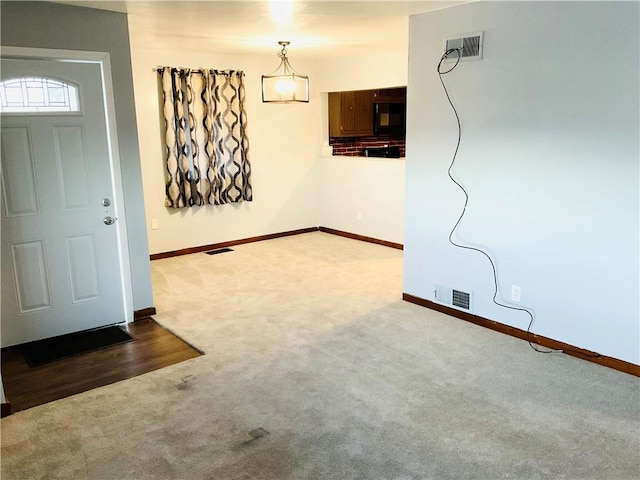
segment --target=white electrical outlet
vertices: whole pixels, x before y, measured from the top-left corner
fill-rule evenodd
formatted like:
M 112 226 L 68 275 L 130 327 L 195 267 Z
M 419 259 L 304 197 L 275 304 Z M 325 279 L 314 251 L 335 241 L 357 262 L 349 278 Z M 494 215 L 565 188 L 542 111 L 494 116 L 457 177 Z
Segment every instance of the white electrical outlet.
M 357 211 L 357 220 L 360 221 L 362 220 L 362 213 L 361 211 Z
M 511 292 L 511 300 L 514 301 L 520 302 L 521 298 L 521 287 L 516 285 L 512 285 Z
M 152 231 L 153 230 L 157 230 L 159 227 L 158 219 L 152 219 L 151 224 Z

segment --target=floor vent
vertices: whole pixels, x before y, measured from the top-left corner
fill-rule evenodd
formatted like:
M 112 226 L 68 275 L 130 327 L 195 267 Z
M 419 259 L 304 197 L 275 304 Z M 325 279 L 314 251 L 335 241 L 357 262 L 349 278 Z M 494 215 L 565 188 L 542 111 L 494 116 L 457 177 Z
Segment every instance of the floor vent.
M 228 248 L 222 248 L 220 249 L 204 252 L 208 255 L 214 255 L 222 253 L 234 251 L 232 249 Z
M 479 60 L 482 58 L 483 38 L 483 31 L 474 33 L 462 35 L 458 35 L 445 38 L 445 50 L 454 49 L 461 49 L 461 56 L 460 60 Z M 448 57 L 447 61 L 456 61 L 457 57 L 454 53 Z
M 472 296 L 470 292 L 467 292 L 443 285 L 439 284 L 435 286 L 434 295 L 435 302 L 452 306 L 467 311 L 471 311 L 471 304 Z

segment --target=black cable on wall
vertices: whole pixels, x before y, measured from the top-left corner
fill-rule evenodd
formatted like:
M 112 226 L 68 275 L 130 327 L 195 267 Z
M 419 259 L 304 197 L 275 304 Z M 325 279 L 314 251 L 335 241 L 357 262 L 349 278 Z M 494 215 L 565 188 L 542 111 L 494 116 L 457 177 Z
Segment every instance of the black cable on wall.
M 482 249 L 457 243 L 453 239 L 454 234 L 465 214 L 469 200 L 469 196 L 467 191 L 461 183 L 456 180 L 452 174 L 452 170 L 454 166 L 460 145 L 462 136 L 462 132 L 459 114 L 452 101 L 444 81 L 443 76 L 452 72 L 458 65 L 460 61 L 462 53 L 460 48 L 453 48 L 445 51 L 440 60 L 437 66 L 438 75 L 448 101 L 456 117 L 458 132 L 457 140 L 455 150 L 447 172 L 451 181 L 457 185 L 464 194 L 465 199 L 463 208 L 455 224 L 449 234 L 448 240 L 453 245 L 460 248 L 478 252 L 487 258 L 491 266 L 493 275 L 494 286 L 493 303 L 503 308 L 524 312 L 529 316 L 529 323 L 527 329 L 528 342 L 531 348 L 537 352 L 542 353 L 561 353 L 565 351 L 561 350 L 544 350 L 537 347 L 532 340 L 533 334 L 531 331 L 535 318 L 534 312 L 528 308 L 511 306 L 500 302 L 497 299 L 499 288 L 497 271 L 495 263 L 489 254 Z M 443 62 L 450 57 L 455 51 L 456 57 L 455 64 L 447 70 L 443 70 Z

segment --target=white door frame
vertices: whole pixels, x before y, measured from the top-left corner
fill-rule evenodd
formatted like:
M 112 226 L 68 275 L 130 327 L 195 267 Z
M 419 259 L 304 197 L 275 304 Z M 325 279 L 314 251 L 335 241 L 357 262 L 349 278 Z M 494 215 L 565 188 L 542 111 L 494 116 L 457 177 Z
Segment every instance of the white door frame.
M 106 120 L 108 151 L 111 170 L 111 179 L 114 189 L 114 199 L 113 206 L 115 215 L 118 220 L 115 224 L 117 231 L 118 254 L 121 272 L 121 288 L 124 308 L 123 317 L 127 323 L 133 321 L 133 301 L 127 230 L 124 203 L 124 195 L 117 135 L 114 98 L 111 72 L 110 55 L 106 52 L 98 52 L 21 47 L 1 46 L 0 54 L 2 58 L 37 60 L 57 60 L 65 62 L 98 64 L 100 67 Z

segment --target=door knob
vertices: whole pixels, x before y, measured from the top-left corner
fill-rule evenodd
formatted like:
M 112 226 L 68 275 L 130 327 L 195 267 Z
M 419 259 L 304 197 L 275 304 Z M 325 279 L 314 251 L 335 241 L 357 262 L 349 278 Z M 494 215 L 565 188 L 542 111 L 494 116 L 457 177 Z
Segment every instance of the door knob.
M 105 216 L 103 219 L 104 224 L 107 225 L 112 225 L 115 223 L 116 219 L 110 216 Z
M 105 198 L 101 201 L 101 205 L 105 207 L 107 207 L 111 205 L 111 202 L 109 198 Z

